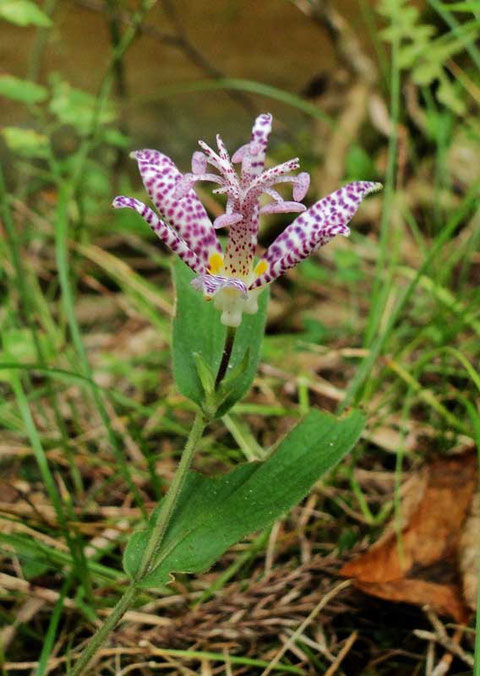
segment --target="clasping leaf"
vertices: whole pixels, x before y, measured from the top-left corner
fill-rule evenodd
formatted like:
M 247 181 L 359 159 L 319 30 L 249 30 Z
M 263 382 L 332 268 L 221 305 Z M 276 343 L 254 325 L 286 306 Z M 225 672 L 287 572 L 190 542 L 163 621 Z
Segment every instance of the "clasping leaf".
M 171 579 L 171 574 L 177 572 L 196 573 L 208 569 L 226 549 L 250 533 L 267 527 L 284 514 L 302 499 L 319 479 L 349 452 L 359 437 L 364 425 L 364 415 L 356 410 L 345 418 L 337 419 L 331 415 L 312 410 L 287 436 L 265 461 L 242 464 L 222 476 L 208 477 L 190 471 L 156 559 L 155 569 L 137 583 L 146 588 L 163 585 Z M 147 529 L 133 535 L 125 551 L 124 566 L 127 574 L 134 578 L 146 547 L 153 524 L 162 505 L 154 513 Z
M 176 260 L 173 266 L 173 274 L 176 292 L 176 308 L 173 326 L 173 370 L 176 383 L 182 394 L 202 407 L 206 402 L 205 379 L 207 371 L 216 374 L 221 360 L 227 328 L 220 322 L 220 315 L 211 302 L 205 302 L 190 285 L 194 275 L 181 260 Z M 217 417 L 224 415 L 233 405 L 247 393 L 253 381 L 258 366 L 262 341 L 265 328 L 268 293 L 268 289 L 259 296 L 259 309 L 255 315 L 245 315 L 240 326 L 236 331 L 234 346 L 224 386 L 221 391 L 220 403 L 217 404 Z

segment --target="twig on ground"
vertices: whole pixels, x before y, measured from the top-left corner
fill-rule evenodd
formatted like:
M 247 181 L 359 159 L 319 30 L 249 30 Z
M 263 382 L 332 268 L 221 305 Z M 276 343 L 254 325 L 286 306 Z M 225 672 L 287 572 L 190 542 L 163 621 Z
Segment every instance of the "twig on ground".
M 350 580 L 347 580 L 334 587 L 331 591 L 326 594 L 303 622 L 301 624 L 279 651 L 271 661 L 268 667 L 263 671 L 261 676 L 267 676 L 278 663 L 285 653 L 295 642 L 298 638 L 326 605 L 340 592 L 348 587 L 352 584 Z
M 336 658 L 334 663 L 329 667 L 324 676 L 333 676 L 337 671 L 341 663 L 350 650 L 356 640 L 358 636 L 358 631 L 354 630 L 348 638 L 341 650 L 339 652 Z
M 274 523 L 268 541 L 267 549 L 265 557 L 265 576 L 268 577 L 272 571 L 273 567 L 275 552 L 275 546 L 281 527 L 281 521 L 279 520 Z
M 37 585 L 33 585 L 27 581 L 4 573 L 0 573 L 0 587 L 6 590 L 24 593 L 42 602 L 42 606 L 45 602 L 53 604 L 57 602 L 60 597 L 60 593 Z M 127 621 L 140 624 L 154 626 L 170 626 L 173 620 L 154 614 L 132 610 L 126 612 L 122 621 Z M 77 603 L 74 599 L 68 598 L 64 598 L 63 602 L 64 608 L 75 609 L 79 608 Z M 104 608 L 97 611 L 99 616 L 106 617 L 111 613 L 111 608 Z
M 424 611 L 435 630 L 437 634 L 442 640 L 447 641 L 456 646 L 461 650 L 460 645 L 461 640 L 465 632 L 463 628 L 457 628 L 451 638 L 449 637 L 445 628 L 437 614 L 430 607 L 425 607 Z M 449 648 L 437 665 L 431 672 L 431 676 L 444 676 L 448 671 L 452 662 L 454 653 Z
M 451 639 L 447 636 L 440 636 L 436 633 L 424 630 L 415 629 L 413 633 L 419 638 L 429 641 L 433 641 L 441 645 L 460 659 L 471 668 L 474 664 L 474 659 L 472 655 L 466 652 Z
M 2 651 L 6 651 L 8 647 L 14 638 L 19 624 L 26 624 L 31 621 L 44 605 L 45 601 L 39 598 L 28 598 L 16 612 L 15 621 L 10 625 L 3 628 L 0 632 L 0 644 Z

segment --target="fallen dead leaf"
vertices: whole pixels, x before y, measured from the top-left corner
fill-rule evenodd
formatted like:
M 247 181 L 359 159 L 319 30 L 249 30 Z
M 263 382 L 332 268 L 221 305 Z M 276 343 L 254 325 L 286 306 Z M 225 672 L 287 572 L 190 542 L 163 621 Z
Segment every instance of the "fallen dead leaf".
M 474 497 L 472 501 L 469 513 L 465 522 L 460 541 L 459 562 L 462 578 L 464 598 L 470 608 L 475 611 L 477 607 L 478 579 L 478 560 L 480 548 L 480 495 L 478 492 Z
M 379 583 L 363 583 L 355 580 L 355 587 L 363 592 L 392 602 L 409 603 L 421 606 L 429 605 L 440 615 L 450 615 L 457 623 L 467 623 L 469 615 L 458 586 L 454 584 L 440 584 L 429 582 L 419 579 L 410 579 L 406 578 L 389 582 Z
M 365 553 L 342 567 L 340 575 L 353 578 L 356 587 L 367 593 L 387 600 L 422 605 L 430 605 L 438 614 L 449 615 L 457 622 L 467 622 L 469 612 L 463 597 L 458 566 L 460 539 L 477 485 L 477 460 L 474 452 L 440 459 L 422 469 L 422 481 L 412 483 L 414 496 L 407 494 L 404 499 L 410 505 L 408 519 L 401 529 L 401 537 L 397 536 L 391 524 L 387 527 L 385 534 Z

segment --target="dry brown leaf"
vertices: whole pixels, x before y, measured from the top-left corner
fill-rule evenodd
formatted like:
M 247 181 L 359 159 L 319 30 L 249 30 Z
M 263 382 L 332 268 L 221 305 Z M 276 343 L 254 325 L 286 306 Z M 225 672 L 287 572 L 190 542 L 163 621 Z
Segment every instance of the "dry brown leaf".
M 478 560 L 480 548 L 480 495 L 478 492 L 474 497 L 461 536 L 459 554 L 459 564 L 462 576 L 463 592 L 465 600 L 470 608 L 475 611 L 477 606 L 478 580 Z
M 406 499 L 412 504 L 418 501 L 398 539 L 390 524 L 385 533 L 369 551 L 343 566 L 339 574 L 354 579 L 356 587 L 370 594 L 389 600 L 423 605 L 428 604 L 439 613 L 450 615 L 458 622 L 465 622 L 469 614 L 458 582 L 459 572 L 457 566 L 461 532 L 477 486 L 477 461 L 474 453 L 438 459 L 422 471 L 426 474 L 426 485 L 422 482 L 421 500 Z
M 434 608 L 438 614 L 452 616 L 458 624 L 468 622 L 468 611 L 465 606 L 457 585 L 453 584 L 440 584 L 418 579 L 410 579 L 406 578 L 384 583 L 364 583 L 356 581 L 354 586 L 366 593 L 393 602 L 410 603 L 421 606 L 428 605 Z

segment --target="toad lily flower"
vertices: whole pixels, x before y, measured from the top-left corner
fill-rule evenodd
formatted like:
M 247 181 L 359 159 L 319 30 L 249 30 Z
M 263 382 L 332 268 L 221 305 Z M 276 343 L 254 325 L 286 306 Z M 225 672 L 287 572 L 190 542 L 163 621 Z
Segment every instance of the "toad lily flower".
M 291 175 L 300 166 L 297 158 L 265 170 L 265 154 L 272 123 L 272 115 L 262 114 L 255 120 L 250 141 L 235 152 L 231 159 L 221 139 L 217 136 L 218 153 L 200 140 L 201 150 L 194 153 L 192 159 L 192 172 L 182 175 L 170 158 L 155 150 L 142 150 L 134 152 L 143 182 L 161 218 L 150 208 L 134 198 L 122 196 L 114 198 L 113 207 L 130 208 L 138 212 L 153 230 L 198 276 L 191 283 L 222 312 L 221 320 L 226 326 L 239 327 L 243 313 L 254 314 L 257 310 L 257 296 L 263 288 L 337 235 L 349 236 L 348 224 L 365 196 L 380 189 L 382 184 L 367 181 L 353 182 L 317 202 L 307 210 L 301 202 L 309 187 L 309 175 L 305 172 Z M 256 264 L 254 260 L 260 214 L 300 212 L 299 216 L 276 238 Z M 226 211 L 212 223 L 192 187 L 196 181 L 208 181 L 218 185 L 213 193 L 226 195 Z M 273 186 L 287 182 L 293 184 L 293 201 L 285 201 Z M 228 227 L 228 240 L 224 253 L 214 230 Z M 264 194 L 271 198 L 271 202 L 261 207 L 259 199 Z M 239 175 L 233 166 L 241 162 Z

